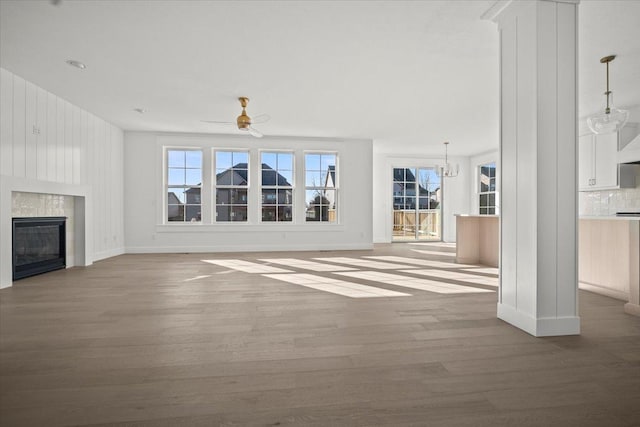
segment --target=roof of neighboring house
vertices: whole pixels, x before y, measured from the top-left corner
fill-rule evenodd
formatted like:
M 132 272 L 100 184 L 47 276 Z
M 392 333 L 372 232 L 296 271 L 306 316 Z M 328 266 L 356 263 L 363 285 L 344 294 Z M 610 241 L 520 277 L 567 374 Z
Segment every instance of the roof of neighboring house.
M 413 191 L 413 183 L 416 182 L 416 178 L 410 168 L 394 168 L 394 187 L 398 186 L 406 189 L 409 185 Z M 420 195 L 428 195 L 429 193 L 428 189 L 424 187 L 421 183 L 419 183 L 418 190 Z M 438 191 L 440 187 L 438 187 L 430 192 L 432 193 Z
M 275 170 L 263 162 L 261 166 L 262 170 L 262 185 L 267 186 L 292 186 L 285 177 L 278 173 L 274 174 L 268 172 L 275 172 Z M 248 163 L 238 163 L 231 168 L 217 174 L 216 178 L 220 177 L 225 174 L 232 172 L 241 177 L 244 182 L 248 181 L 247 175 L 248 169 Z
M 330 178 L 334 186 L 336 185 L 336 178 L 335 173 L 336 175 L 335 166 L 336 165 L 332 165 L 328 166 L 328 171 L 327 182 Z
M 174 192 L 169 192 L 168 195 L 168 204 L 182 204 L 182 203 Z

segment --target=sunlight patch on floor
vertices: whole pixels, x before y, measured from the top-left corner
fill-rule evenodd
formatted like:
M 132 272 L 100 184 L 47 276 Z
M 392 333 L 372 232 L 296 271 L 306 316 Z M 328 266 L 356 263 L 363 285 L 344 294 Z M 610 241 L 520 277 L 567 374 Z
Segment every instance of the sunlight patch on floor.
M 499 270 L 498 268 L 490 267 L 482 267 L 480 268 L 465 268 L 460 270 L 465 271 L 467 271 L 472 273 L 476 273 L 492 274 L 498 276 L 499 274 Z
M 466 293 L 473 293 L 494 292 L 491 290 L 483 289 L 460 285 L 445 283 L 433 280 L 425 279 L 417 279 L 408 277 L 403 275 L 371 271 L 363 271 L 361 272 L 340 272 L 335 274 L 366 280 L 374 281 L 406 288 L 416 289 L 443 294 Z
M 276 267 L 268 266 L 242 260 L 232 259 L 222 259 L 220 260 L 201 260 L 204 262 L 248 273 L 289 273 L 292 271 Z
M 383 289 L 349 282 L 345 281 L 308 274 L 301 273 L 299 274 L 263 274 L 263 276 L 282 281 L 322 291 L 345 296 L 352 298 L 366 298 L 387 297 L 412 296 L 410 294 Z
M 477 267 L 476 265 L 468 264 L 459 264 L 452 261 L 454 260 L 448 261 L 438 261 L 432 260 L 422 259 L 420 264 L 416 263 L 415 264 L 425 266 L 437 268 L 456 269 L 468 268 Z
M 210 275 L 199 275 L 201 276 L 196 276 L 192 278 L 186 279 L 183 281 L 186 282 L 197 280 L 199 279 L 211 277 Z
M 462 281 L 472 284 L 487 285 L 497 287 L 498 285 L 498 278 L 480 276 L 469 273 L 465 273 L 456 271 L 450 271 L 427 269 L 422 269 L 418 270 L 406 270 L 401 272 L 405 273 L 414 274 L 451 280 Z
M 428 255 L 433 255 L 449 257 L 455 258 L 456 254 L 455 252 L 436 251 L 424 250 L 416 249 L 412 249 L 412 251 L 423 254 Z
M 330 257 L 326 258 L 313 258 L 316 260 L 327 262 L 332 262 L 341 264 L 345 264 L 363 268 L 384 269 L 399 269 L 414 268 L 414 266 L 375 261 L 370 260 L 353 258 L 345 257 Z
M 268 259 L 260 259 L 260 261 L 271 263 L 279 264 L 291 267 L 321 272 L 343 271 L 347 271 L 354 270 L 353 268 L 349 267 L 332 264 L 327 264 L 306 260 L 297 259 L 293 258 L 270 258 Z
M 456 249 L 456 244 L 455 242 L 451 243 L 443 242 L 412 242 L 407 244 L 412 245 L 427 247 L 437 247 L 452 248 Z
M 423 259 L 405 257 L 395 256 L 366 256 L 366 258 L 384 261 L 394 262 L 424 266 L 433 267 L 453 268 L 468 267 L 473 267 L 473 265 L 465 264 L 458 264 L 451 262 L 436 261 Z

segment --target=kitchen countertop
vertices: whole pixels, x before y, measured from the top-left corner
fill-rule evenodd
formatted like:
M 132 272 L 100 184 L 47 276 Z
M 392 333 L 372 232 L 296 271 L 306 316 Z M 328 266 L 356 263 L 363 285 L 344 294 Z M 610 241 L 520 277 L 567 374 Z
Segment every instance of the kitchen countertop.
M 636 221 L 640 221 L 640 216 L 621 216 L 609 215 L 607 216 L 580 216 L 579 219 L 590 220 L 621 220 Z
M 620 216 L 610 215 L 602 216 L 588 215 L 583 216 L 579 216 L 579 219 L 590 220 L 619 220 L 640 221 L 640 216 Z M 453 214 L 457 217 L 484 218 L 499 218 L 499 215 L 490 215 L 468 214 Z

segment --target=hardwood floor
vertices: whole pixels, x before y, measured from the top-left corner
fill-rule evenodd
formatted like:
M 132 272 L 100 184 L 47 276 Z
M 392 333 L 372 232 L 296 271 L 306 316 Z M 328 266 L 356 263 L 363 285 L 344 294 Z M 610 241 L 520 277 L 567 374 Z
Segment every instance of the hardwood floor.
M 333 271 L 378 271 L 365 267 L 315 259 L 341 257 L 374 260 L 368 256 L 392 256 L 436 261 L 429 268 L 440 271 L 474 272 L 472 267 L 451 265 L 453 257 L 432 252 L 455 250 L 447 246 L 377 245 L 375 251 L 218 254 L 125 255 L 102 261 L 89 268 L 73 268 L 19 281 L 11 288 L 0 291 L 0 426 L 114 425 L 123 426 L 567 426 L 640 426 L 640 319 L 623 313 L 622 302 L 586 292 L 579 293 L 583 335 L 571 337 L 534 338 L 496 318 L 496 288 L 490 284 L 491 270 L 477 270 L 478 284 L 453 279 L 425 277 L 425 265 L 409 265 L 424 272 L 413 275 L 405 264 L 399 270 L 379 270 L 383 273 L 485 290 L 479 293 L 442 293 L 359 279 Z M 239 260 L 307 274 L 411 295 L 352 297 L 289 282 L 210 263 L 201 260 Z M 313 261 L 290 266 L 262 261 L 273 257 Z M 313 271 L 314 263 L 344 267 Z

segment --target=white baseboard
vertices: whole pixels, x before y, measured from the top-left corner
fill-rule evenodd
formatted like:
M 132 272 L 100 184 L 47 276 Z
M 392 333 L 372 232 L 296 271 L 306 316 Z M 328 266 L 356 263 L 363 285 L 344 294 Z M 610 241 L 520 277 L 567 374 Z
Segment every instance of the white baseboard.
M 225 247 L 215 246 L 161 246 L 145 247 L 137 246 L 125 248 L 125 253 L 130 254 L 175 253 L 222 253 L 245 252 L 267 252 L 290 251 L 312 251 L 345 250 L 373 250 L 373 244 L 364 243 L 358 244 L 319 245 L 316 243 L 311 244 L 278 245 L 227 246 Z
M 624 309 L 625 313 L 630 314 L 636 316 L 640 316 L 640 305 L 635 304 L 631 303 L 627 303 L 624 305 Z
M 627 292 L 625 292 L 604 287 L 583 282 L 579 282 L 579 289 L 580 289 L 595 293 L 613 298 L 623 301 L 629 301 L 629 296 Z
M 497 308 L 497 317 L 536 337 L 555 336 L 576 335 L 580 335 L 580 318 L 577 316 L 550 318 L 535 318 L 528 314 L 518 311 L 512 307 L 504 304 L 498 303 Z
M 105 251 L 99 252 L 93 254 L 93 261 L 97 261 L 109 258 L 120 255 L 125 254 L 126 252 L 124 248 L 116 248 Z

